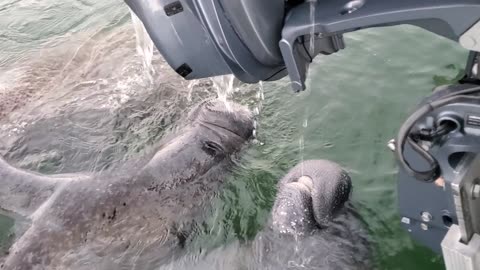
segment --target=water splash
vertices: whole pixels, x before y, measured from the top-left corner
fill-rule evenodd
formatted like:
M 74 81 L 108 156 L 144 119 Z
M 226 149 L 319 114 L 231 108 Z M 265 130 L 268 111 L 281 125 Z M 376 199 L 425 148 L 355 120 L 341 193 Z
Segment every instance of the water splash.
M 263 82 L 259 82 L 259 86 L 257 91 L 256 98 L 255 107 L 253 108 L 253 112 L 256 117 L 258 117 L 262 111 L 264 98 L 264 89 Z
M 218 76 L 210 78 L 216 91 L 217 91 L 218 97 L 221 100 L 227 101 L 226 100 L 233 94 L 234 90 L 233 84 L 235 79 L 234 75 L 221 75 L 223 76 Z
M 227 109 L 231 111 L 231 106 L 229 102 L 235 92 L 240 91 L 240 87 L 235 87 L 235 79 L 234 75 L 223 75 L 210 78 L 214 88 L 216 90 L 218 99 L 225 103 Z M 254 123 L 254 127 L 252 133 L 254 140 L 253 142 L 262 145 L 265 144 L 257 140 L 258 119 L 260 115 L 263 106 L 263 102 L 265 98 L 264 93 L 264 85 L 261 80 L 258 84 L 257 92 L 255 97 L 254 106 L 252 109 L 253 114 L 255 118 Z
M 154 45 L 152 40 L 146 30 L 142 22 L 130 8 L 130 12 L 132 20 L 133 27 L 135 31 L 136 37 L 136 49 L 138 54 L 142 57 L 144 69 L 146 75 L 150 82 L 153 83 L 153 75 L 155 74 L 155 70 L 152 64 L 154 49 Z
M 259 86 L 257 94 L 257 108 L 259 112 L 262 110 L 263 106 L 263 102 L 265 99 L 264 92 L 264 88 L 263 81 L 260 81 L 259 84 Z
M 153 83 L 153 75 L 155 74 L 155 70 L 152 64 L 154 53 L 154 44 L 146 30 L 142 22 L 130 8 L 133 27 L 136 35 L 136 48 L 137 52 L 142 58 L 145 73 L 150 82 Z M 235 76 L 230 74 L 231 75 L 223 75 L 209 78 L 215 91 L 217 92 L 217 96 L 225 105 L 228 110 L 231 111 L 231 105 L 229 101 L 236 89 L 234 88 Z M 206 80 L 192 80 L 187 83 L 182 83 L 188 89 L 187 100 L 192 101 L 192 91 Z M 253 109 L 253 113 L 257 116 L 259 115 L 264 97 L 263 89 L 263 85 L 261 82 L 260 85 L 257 97 L 257 106 Z M 256 131 L 254 130 L 254 136 L 256 135 Z
M 264 143 L 259 141 L 257 138 L 258 120 L 260 114 L 263 108 L 263 103 L 265 98 L 264 93 L 264 86 L 263 81 L 260 81 L 258 85 L 258 90 L 256 96 L 256 104 L 253 110 L 255 116 L 253 133 L 254 143 L 261 144 L 259 145 L 264 145 Z
M 217 93 L 218 99 L 224 102 L 226 106 L 226 107 L 229 111 L 231 109 L 230 105 L 228 101 L 231 97 L 234 92 L 234 79 L 235 79 L 234 75 L 221 75 L 223 76 L 218 76 L 210 78 Z
M 154 52 L 154 44 L 146 30 L 142 22 L 130 8 L 133 27 L 136 35 L 136 49 L 138 54 L 142 57 L 144 69 L 147 76 L 151 83 L 153 83 L 153 75 L 156 73 L 152 63 Z M 228 109 L 231 109 L 230 105 L 228 101 L 234 92 L 234 85 L 235 75 L 223 75 L 210 78 L 219 100 L 223 101 Z M 190 99 L 192 90 L 203 80 L 192 80 L 187 84 L 187 88 L 189 91 L 187 99 Z

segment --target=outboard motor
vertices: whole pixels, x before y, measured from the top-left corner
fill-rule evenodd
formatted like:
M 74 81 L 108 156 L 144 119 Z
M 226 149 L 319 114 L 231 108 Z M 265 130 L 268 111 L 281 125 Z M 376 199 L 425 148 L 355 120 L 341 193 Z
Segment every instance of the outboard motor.
M 471 27 L 480 19 L 480 2 L 476 0 L 354 0 L 348 1 L 326 0 L 130 0 L 125 0 L 131 9 L 141 20 L 157 48 L 174 70 L 186 79 L 195 79 L 228 74 L 232 74 L 242 81 L 248 83 L 276 80 L 289 75 L 292 82 L 292 87 L 296 92 L 305 89 L 305 80 L 309 65 L 317 54 L 332 54 L 344 48 L 343 33 L 372 27 L 405 24 L 412 24 L 461 43 L 465 47 L 471 50 L 480 50 L 480 43 L 470 37 L 479 30 Z
M 174 70 L 183 77 L 187 79 L 195 79 L 228 74 L 232 74 L 242 81 L 248 83 L 276 80 L 287 75 L 287 70 L 279 45 L 286 14 L 293 8 L 299 5 L 301 1 L 269 0 L 184 0 L 180 1 L 164 0 L 126 0 L 127 4 L 143 23 L 157 48 Z M 310 50 L 310 38 L 305 36 L 292 48 L 302 70 L 303 77 L 313 57 L 319 53 L 330 54 L 344 47 L 341 35 L 333 37 L 313 40 L 315 49 Z
M 480 269 L 480 89 L 479 63 L 480 59 L 480 0 L 308 0 L 125 0 L 131 9 L 141 20 L 157 48 L 174 70 L 186 79 L 195 79 L 220 75 L 232 74 L 242 81 L 248 83 L 277 80 L 289 74 L 294 92 L 304 90 L 307 71 L 311 62 L 319 54 L 328 55 L 345 48 L 342 34 L 367 28 L 403 24 L 413 25 L 460 43 L 465 48 L 471 51 L 464 78 L 454 85 L 448 86 L 425 100 L 401 127 L 397 139 L 389 144 L 395 154 L 400 168 L 398 186 L 399 205 L 402 224 L 414 239 L 436 251 L 443 253 L 447 269 Z
M 133 12 L 143 21 L 145 27 L 158 49 L 170 65 L 178 74 L 187 79 L 195 79 L 227 74 L 233 74 L 242 81 L 250 83 L 282 77 L 286 75 L 278 45 L 285 12 L 285 4 L 283 0 L 265 1 L 252 0 L 244 1 L 218 0 L 188 0 L 182 1 L 160 0 L 126 0 Z

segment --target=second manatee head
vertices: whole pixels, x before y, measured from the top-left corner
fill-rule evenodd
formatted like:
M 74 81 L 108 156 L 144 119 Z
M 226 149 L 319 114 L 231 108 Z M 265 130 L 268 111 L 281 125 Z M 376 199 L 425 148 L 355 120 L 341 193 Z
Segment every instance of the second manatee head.
M 325 160 L 307 160 L 299 164 L 290 170 L 279 182 L 277 196 L 272 213 L 272 225 L 274 229 L 284 233 L 306 233 L 315 229 L 327 227 L 329 223 L 343 208 L 346 202 L 349 200 L 352 188 L 351 180 L 348 174 L 337 164 L 331 161 Z

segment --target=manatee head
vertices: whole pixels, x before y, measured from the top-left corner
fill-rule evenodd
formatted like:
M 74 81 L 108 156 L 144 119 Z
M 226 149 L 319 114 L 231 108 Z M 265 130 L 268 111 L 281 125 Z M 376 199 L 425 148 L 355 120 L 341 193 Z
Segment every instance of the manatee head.
M 253 116 L 247 107 L 229 101 L 225 102 L 218 99 L 210 100 L 202 104 L 201 108 L 197 116 L 197 121 L 223 129 L 228 132 L 230 132 L 246 140 L 252 136 L 253 126 Z
M 272 213 L 272 223 L 273 229 L 282 233 L 295 234 L 304 234 L 320 228 L 328 227 L 329 222 L 343 209 L 344 205 L 349 199 L 352 187 L 349 175 L 337 164 L 333 162 L 325 160 L 309 160 L 301 163 L 294 167 L 290 171 L 279 183 L 277 196 Z
M 216 148 L 217 146 L 223 148 L 224 152 L 235 152 L 238 148 L 242 146 L 242 143 L 248 140 L 252 137 L 254 128 L 254 121 L 252 113 L 244 106 L 230 102 L 226 102 L 216 99 L 214 100 L 209 100 L 199 105 L 199 107 L 190 114 L 190 118 L 194 123 L 202 128 L 202 133 L 208 140 L 207 147 Z
M 189 114 L 185 127 L 170 135 L 161 143 L 153 157 L 141 170 L 139 178 L 149 185 L 153 182 L 159 182 L 171 189 L 184 183 L 203 182 L 210 182 L 216 185 L 224 180 L 225 169 L 230 167 L 231 157 L 240 151 L 253 134 L 254 120 L 252 114 L 246 107 L 235 104 L 227 104 L 219 100 L 208 100 L 196 106 Z

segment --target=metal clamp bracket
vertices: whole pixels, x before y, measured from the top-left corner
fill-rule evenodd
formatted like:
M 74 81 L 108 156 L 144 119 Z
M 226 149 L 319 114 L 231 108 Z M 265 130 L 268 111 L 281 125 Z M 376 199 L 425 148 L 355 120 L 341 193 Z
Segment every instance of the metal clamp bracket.
M 354 0 L 345 4 L 337 0 L 325 0 L 313 2 L 306 2 L 292 9 L 286 19 L 280 43 L 280 48 L 295 92 L 305 89 L 306 60 L 298 56 L 294 48 L 299 37 L 315 33 L 322 37 L 333 39 L 340 37 L 344 33 L 374 27 L 408 24 L 417 26 L 455 41 L 466 40 L 480 32 L 480 27 L 473 27 L 480 19 L 480 0 L 405 0 L 401 1 L 393 0 Z M 474 44 L 468 40 L 460 43 L 469 49 L 480 49 L 480 44 Z M 465 32 L 466 36 L 462 37 Z
M 458 219 L 458 225 L 452 225 L 441 244 L 445 262 L 447 269 L 456 269 L 475 270 L 480 269 L 480 177 L 480 156 L 471 154 L 466 156 L 462 165 L 458 168 L 459 172 L 452 184 L 453 197 Z

